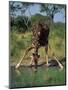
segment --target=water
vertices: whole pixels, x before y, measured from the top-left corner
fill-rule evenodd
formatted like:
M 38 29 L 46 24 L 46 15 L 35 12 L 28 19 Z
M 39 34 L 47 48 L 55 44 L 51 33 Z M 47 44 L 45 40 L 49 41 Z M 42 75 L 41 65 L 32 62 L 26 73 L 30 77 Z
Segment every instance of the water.
M 40 86 L 44 86 L 59 85 L 65 85 L 65 80 L 66 82 L 65 78 L 66 80 L 65 75 L 65 69 L 61 71 L 60 71 L 58 67 L 52 67 L 46 68 L 45 65 L 44 66 L 38 67 L 38 68 L 37 72 L 34 72 L 34 69 L 30 67 L 20 67 L 19 70 L 17 70 L 13 67 L 10 68 L 10 88 L 14 88 L 25 87 L 31 87 Z

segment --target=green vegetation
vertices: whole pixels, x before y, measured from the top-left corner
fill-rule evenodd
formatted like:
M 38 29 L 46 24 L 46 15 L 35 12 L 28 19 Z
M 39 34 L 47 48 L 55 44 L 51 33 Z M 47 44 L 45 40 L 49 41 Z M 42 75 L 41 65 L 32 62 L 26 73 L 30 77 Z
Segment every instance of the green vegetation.
M 32 42 L 32 32 L 30 31 L 23 33 L 19 33 L 18 31 L 14 30 L 12 30 L 11 35 L 11 43 L 10 47 L 11 51 L 11 62 L 13 63 L 17 63 L 23 55 L 23 54 L 27 47 L 28 49 L 28 46 L 30 46 Z M 55 52 L 56 55 L 59 59 L 60 60 L 64 58 L 65 56 L 65 25 L 62 23 L 55 23 L 51 29 L 50 31 L 49 40 L 49 44 L 54 52 Z M 39 54 L 42 56 L 40 57 L 45 57 L 45 52 L 43 48 L 42 47 L 39 51 Z M 27 58 L 28 56 L 28 59 L 31 55 L 31 53 L 30 53 L 25 57 Z M 13 29 L 15 29 L 14 27 Z M 25 63 L 25 60 L 24 61 Z M 28 63 L 28 60 L 27 61 Z
M 48 24 L 51 22 L 50 19 L 51 21 L 50 17 L 41 15 L 42 14 L 36 14 L 31 17 L 32 23 L 39 22 L 39 21 L 44 22 L 44 21 Z

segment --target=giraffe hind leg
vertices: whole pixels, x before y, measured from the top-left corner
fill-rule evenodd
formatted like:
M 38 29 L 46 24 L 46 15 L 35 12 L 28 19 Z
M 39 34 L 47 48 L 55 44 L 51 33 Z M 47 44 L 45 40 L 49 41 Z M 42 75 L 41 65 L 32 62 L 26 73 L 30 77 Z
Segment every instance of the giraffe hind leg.
M 49 45 L 45 46 L 45 50 L 46 54 L 45 59 L 47 68 L 49 66 L 48 59 L 48 46 Z

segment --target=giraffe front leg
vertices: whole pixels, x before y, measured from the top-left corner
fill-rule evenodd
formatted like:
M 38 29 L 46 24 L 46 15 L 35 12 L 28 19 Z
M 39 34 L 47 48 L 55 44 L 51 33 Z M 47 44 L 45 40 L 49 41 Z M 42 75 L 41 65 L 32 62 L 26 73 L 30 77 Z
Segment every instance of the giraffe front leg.
M 46 66 L 49 66 L 48 61 L 48 55 L 46 54 L 45 58 Z
M 28 53 L 30 51 L 35 47 L 31 46 L 29 47 L 25 50 L 25 51 L 23 56 L 16 66 L 15 67 L 17 70 L 19 68 L 24 58 Z
M 38 49 L 39 49 L 38 45 L 37 45 L 34 50 L 33 56 L 34 66 L 35 64 L 34 69 L 35 73 L 37 70 L 38 58 L 39 60 L 38 53 Z

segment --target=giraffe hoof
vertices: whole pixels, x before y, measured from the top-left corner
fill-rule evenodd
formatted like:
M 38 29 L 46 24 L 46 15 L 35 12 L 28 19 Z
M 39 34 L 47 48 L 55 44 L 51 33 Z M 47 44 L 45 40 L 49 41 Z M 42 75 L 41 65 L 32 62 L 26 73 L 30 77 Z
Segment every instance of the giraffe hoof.
M 49 62 L 47 65 L 46 63 L 46 67 L 49 67 L 50 66 Z
M 60 71 L 62 71 L 64 67 L 62 67 L 64 66 L 60 67 Z
M 19 64 L 17 64 L 15 68 L 18 69 L 19 68 Z

